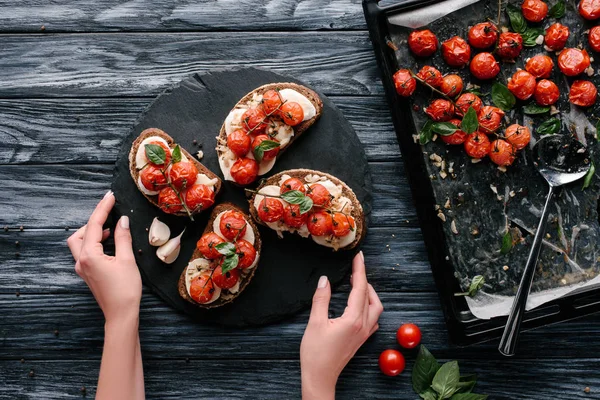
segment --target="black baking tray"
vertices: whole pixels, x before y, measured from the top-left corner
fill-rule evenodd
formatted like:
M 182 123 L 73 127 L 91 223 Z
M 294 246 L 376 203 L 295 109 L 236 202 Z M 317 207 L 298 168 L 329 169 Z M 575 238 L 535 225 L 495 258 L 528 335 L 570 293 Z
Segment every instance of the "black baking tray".
M 363 7 L 366 20 L 390 110 L 417 212 L 434 278 L 439 294 L 450 338 L 453 343 L 462 346 L 500 338 L 506 321 L 506 317 L 498 317 L 486 320 L 476 318 L 470 311 L 464 298 L 453 295 L 462 291 L 454 274 L 454 266 L 447 260 L 448 248 L 441 221 L 434 210 L 435 200 L 429 177 L 420 145 L 413 140 L 413 134 L 417 133 L 410 109 L 410 101 L 396 94 L 392 78 L 393 73 L 398 69 L 398 63 L 393 50 L 386 44 L 390 35 L 388 21 L 389 16 L 437 3 L 443 8 L 443 1 L 421 0 L 400 0 L 392 4 L 390 1 L 381 2 L 374 0 L 363 0 Z M 600 311 L 600 290 L 588 291 L 574 293 L 545 304 L 526 313 L 521 330 L 527 330 L 588 315 Z

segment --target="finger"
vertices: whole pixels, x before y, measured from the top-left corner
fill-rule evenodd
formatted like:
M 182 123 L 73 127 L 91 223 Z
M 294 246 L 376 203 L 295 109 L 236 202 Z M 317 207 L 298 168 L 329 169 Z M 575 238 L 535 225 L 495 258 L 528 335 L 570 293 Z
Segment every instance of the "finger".
M 80 228 L 70 236 L 67 240 L 67 244 L 72 254 L 72 255 L 76 262 L 78 261 L 80 254 L 84 236 L 86 229 L 86 224 Z
M 106 221 L 110 212 L 113 207 L 115 202 L 115 198 L 112 192 L 110 190 L 98 204 L 89 219 L 83 241 L 85 246 L 89 245 L 91 249 L 93 245 L 101 242 L 103 235 L 103 231 L 102 226 Z
M 367 322 L 368 326 L 378 326 L 378 321 L 383 311 L 383 306 L 376 292 L 371 284 L 369 284 L 368 287 L 369 303 L 368 318 Z
M 369 337 L 379 329 L 379 325 L 377 322 L 371 329 L 369 332 Z
M 115 241 L 115 255 L 118 260 L 134 260 L 134 256 L 132 246 L 132 240 L 130 231 L 129 226 L 129 220 L 128 216 L 122 216 L 119 220 L 115 229 L 114 239 Z
M 365 293 L 365 300 L 364 302 L 362 315 L 363 321 L 363 325 L 365 326 L 371 326 L 369 325 L 368 325 L 369 319 L 369 292 L 368 287 Z
M 365 308 L 364 306 L 367 299 L 367 282 L 364 262 L 364 258 L 361 251 L 353 258 L 352 275 L 352 289 L 349 296 L 347 310 L 342 317 L 349 317 L 353 319 L 361 318 Z
M 110 235 L 110 229 L 108 228 L 106 229 L 104 229 L 102 235 L 102 241 L 105 241 Z
M 313 298 L 311 311 L 309 319 L 309 323 L 320 322 L 327 321 L 329 317 L 329 305 L 331 297 L 331 288 L 328 280 L 326 276 L 321 276 L 318 282 L 318 285 Z

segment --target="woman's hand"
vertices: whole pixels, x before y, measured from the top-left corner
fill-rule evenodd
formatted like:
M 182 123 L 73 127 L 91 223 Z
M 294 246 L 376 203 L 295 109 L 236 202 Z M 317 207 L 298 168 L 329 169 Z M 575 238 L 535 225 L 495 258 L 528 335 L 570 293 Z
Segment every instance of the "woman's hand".
M 359 252 L 353 260 L 351 281 L 352 289 L 348 299 L 348 305 L 341 317 L 329 320 L 329 304 L 331 296 L 331 288 L 326 276 L 321 276 L 314 297 L 309 321 L 302 340 L 300 354 L 302 377 L 302 394 L 303 400 L 322 399 L 334 399 L 337 380 L 343 369 L 361 346 L 379 328 L 378 319 L 384 309 L 374 289 L 367 281 L 363 253 Z

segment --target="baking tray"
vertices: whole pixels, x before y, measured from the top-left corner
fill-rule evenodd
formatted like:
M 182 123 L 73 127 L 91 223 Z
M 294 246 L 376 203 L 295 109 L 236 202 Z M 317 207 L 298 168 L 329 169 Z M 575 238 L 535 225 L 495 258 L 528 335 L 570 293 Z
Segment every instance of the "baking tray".
M 417 133 L 410 109 L 410 100 L 397 96 L 391 76 L 398 68 L 398 63 L 394 52 L 386 43 L 390 35 L 388 20 L 390 16 L 437 3 L 443 8 L 443 1 L 421 0 L 400 0 L 392 5 L 390 1 L 385 1 L 385 5 L 375 0 L 363 0 L 363 9 L 390 110 L 417 212 L 434 278 L 439 294 L 451 342 L 463 346 L 500 338 L 506 321 L 506 317 L 496 317 L 488 320 L 478 319 L 470 311 L 465 299 L 453 295 L 462 291 L 455 276 L 454 267 L 447 257 L 448 247 L 441 220 L 437 216 L 435 209 L 435 200 L 427 169 L 420 145 L 414 142 L 413 135 Z M 544 304 L 526 313 L 521 330 L 527 330 L 588 315 L 600 311 L 600 290 L 580 291 Z

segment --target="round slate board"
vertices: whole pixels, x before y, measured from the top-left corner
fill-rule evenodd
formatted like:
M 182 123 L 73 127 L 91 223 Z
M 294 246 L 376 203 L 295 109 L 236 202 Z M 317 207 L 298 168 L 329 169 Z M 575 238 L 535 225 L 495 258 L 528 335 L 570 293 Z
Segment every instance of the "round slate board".
M 171 306 L 190 315 L 199 321 L 238 327 L 271 323 L 298 312 L 310 304 L 318 278 L 326 274 L 333 285 L 339 283 L 350 270 L 352 258 L 356 251 L 336 252 L 293 234 L 279 240 L 274 231 L 260 225 L 260 231 L 263 241 L 261 257 L 255 276 L 244 292 L 230 304 L 211 310 L 200 309 L 179 297 L 177 284 L 180 274 L 186 266 L 207 223 L 210 212 L 195 216 L 195 223 L 186 218 L 167 215 L 147 201 L 138 190 L 129 173 L 128 155 L 132 142 L 145 128 L 156 127 L 167 132 L 179 144 L 194 155 L 199 148 L 204 151 L 203 164 L 221 177 L 215 149 L 217 136 L 224 120 L 232 108 L 245 94 L 266 83 L 285 82 L 302 82 L 265 70 L 248 68 L 235 70 L 219 71 L 201 75 L 195 74 L 159 95 L 143 114 L 124 142 L 117 161 L 112 187 L 116 197 L 115 218 L 125 214 L 130 217 L 134 251 L 144 282 Z M 362 204 L 368 221 L 371 210 L 371 179 L 364 150 L 351 125 L 329 99 L 320 94 L 324 104 L 322 117 L 282 155 L 271 172 L 273 174 L 287 169 L 308 168 L 330 173 L 346 182 L 355 192 Z M 147 230 L 155 216 L 168 224 L 174 237 L 186 228 L 179 258 L 171 265 L 163 264 L 155 255 L 156 248 L 149 246 Z M 230 201 L 247 211 L 248 205 L 243 189 L 225 181 L 222 190 L 215 202 Z M 200 147 L 193 145 L 194 138 Z

